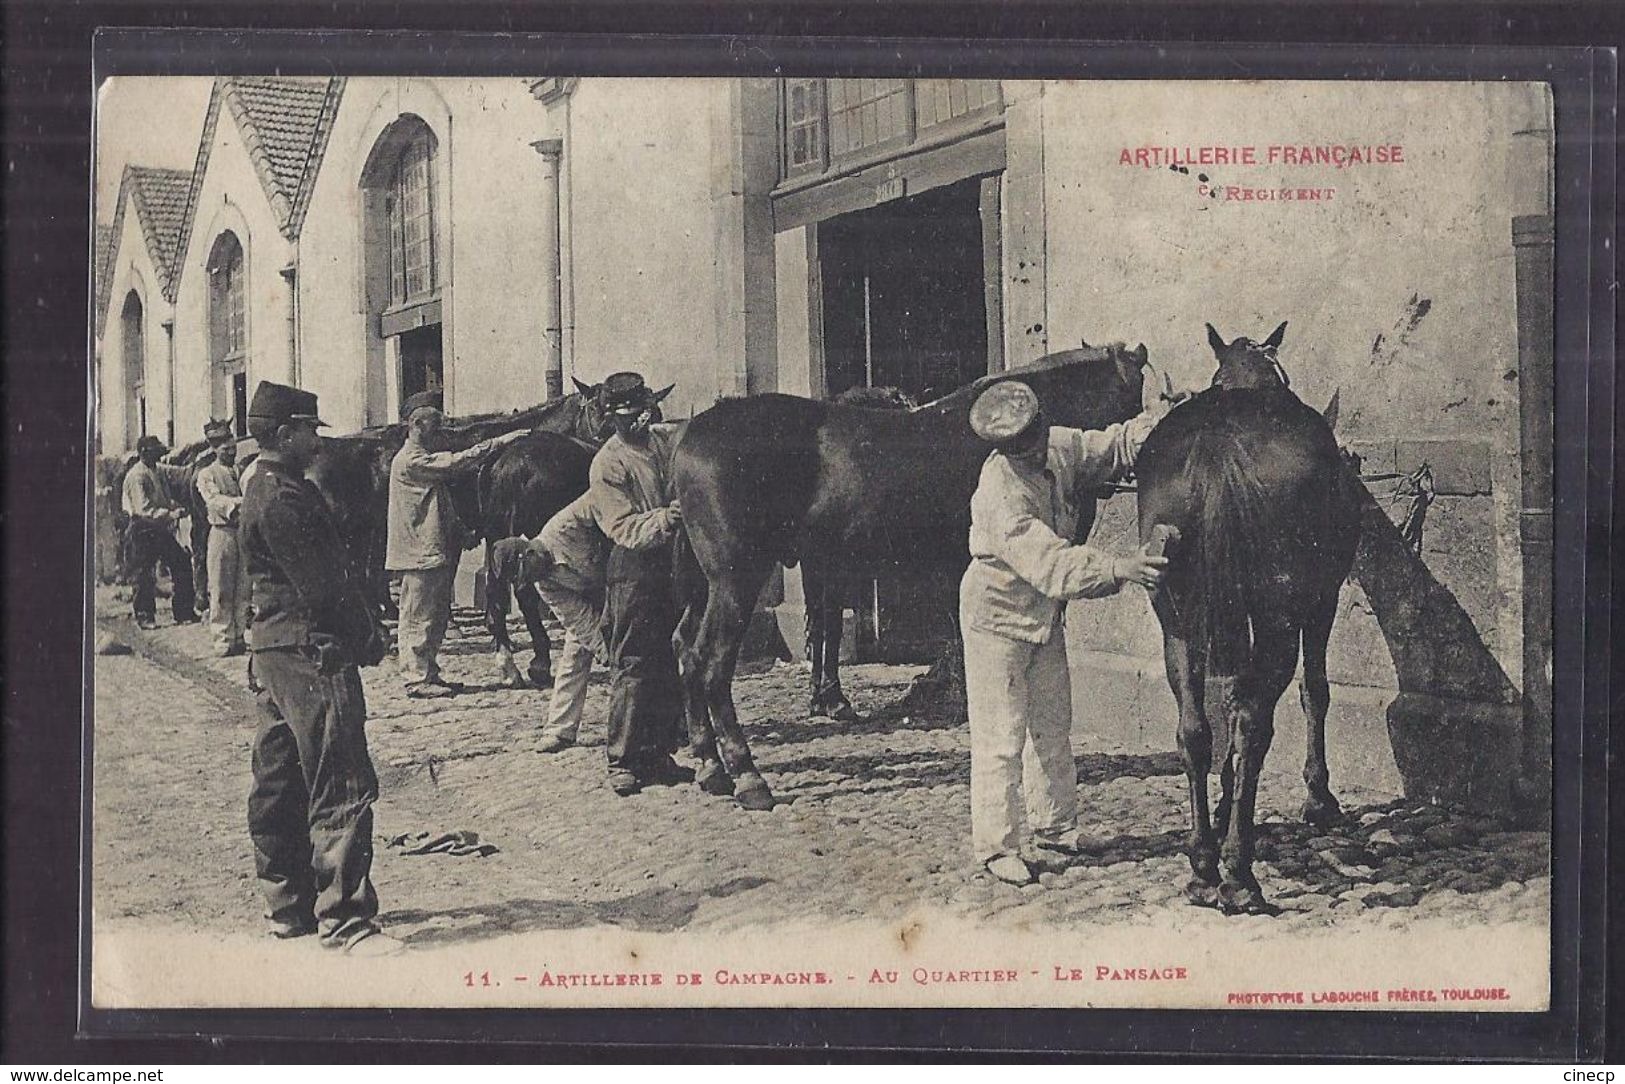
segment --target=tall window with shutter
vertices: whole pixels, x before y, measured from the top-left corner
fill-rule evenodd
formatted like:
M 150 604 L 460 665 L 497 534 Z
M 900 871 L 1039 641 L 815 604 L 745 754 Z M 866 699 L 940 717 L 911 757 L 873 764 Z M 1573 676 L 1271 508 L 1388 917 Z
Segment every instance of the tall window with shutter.
M 211 391 L 211 411 L 214 417 L 230 418 L 238 435 L 246 435 L 246 398 L 248 355 L 246 268 L 244 248 L 235 233 L 227 231 L 219 235 L 212 248 L 207 267 L 209 278 L 209 328 Z

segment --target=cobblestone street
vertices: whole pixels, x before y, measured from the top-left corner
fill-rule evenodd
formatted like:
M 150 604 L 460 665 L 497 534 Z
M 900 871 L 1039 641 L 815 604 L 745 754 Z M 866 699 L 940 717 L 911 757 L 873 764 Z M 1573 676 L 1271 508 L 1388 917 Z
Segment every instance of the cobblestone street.
M 1271 762 L 1260 796 L 1259 878 L 1281 915 L 1231 919 L 1184 902 L 1184 782 L 1177 755 L 1078 747 L 1078 775 L 1084 824 L 1121 837 L 1107 850 L 1022 890 L 996 882 L 969 861 L 968 740 L 964 726 L 900 715 L 893 707 L 920 668 L 868 665 L 848 669 L 848 691 L 865 720 L 854 725 L 804 717 L 807 673 L 795 664 L 761 664 L 740 675 L 735 695 L 759 764 L 782 800 L 776 811 L 759 815 L 685 785 L 618 799 L 604 784 L 602 721 L 607 701 L 603 672 L 593 675 L 582 745 L 550 756 L 532 749 L 547 692 L 497 687 L 485 635 L 472 611 L 460 611 L 444 655 L 446 674 L 471 688 L 453 700 L 406 699 L 391 662 L 363 672 L 370 706 L 369 739 L 381 781 L 374 874 L 388 929 L 414 948 L 471 945 L 503 935 L 603 927 L 646 933 L 731 931 L 869 921 L 898 924 L 922 909 L 997 930 L 1064 931 L 1088 927 L 1231 928 L 1259 937 L 1326 931 L 1403 930 L 1420 921 L 1468 930 L 1488 923 L 1544 931 L 1549 907 L 1548 836 L 1513 830 L 1495 820 L 1343 789 L 1344 825 L 1320 835 L 1296 819 L 1303 789 L 1293 762 Z M 227 935 L 257 933 L 259 906 L 244 818 L 253 718 L 243 659 L 208 659 L 201 625 L 139 632 L 104 587 L 99 627 L 134 647 L 134 654 L 96 657 L 93 900 L 99 924 L 174 924 Z M 499 850 L 490 856 L 404 855 L 391 837 L 470 830 Z

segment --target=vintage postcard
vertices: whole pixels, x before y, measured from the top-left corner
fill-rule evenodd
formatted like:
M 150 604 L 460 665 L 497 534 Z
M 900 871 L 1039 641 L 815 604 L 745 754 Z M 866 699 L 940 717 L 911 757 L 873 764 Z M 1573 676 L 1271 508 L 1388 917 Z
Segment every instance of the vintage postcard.
M 99 86 L 96 137 L 94 638 L 87 740 L 89 1001 L 96 1008 L 348 1006 L 501 1007 L 1115 1007 L 1533 1011 L 1550 1004 L 1552 100 L 1546 84 L 1510 82 L 264 76 L 111 78 Z

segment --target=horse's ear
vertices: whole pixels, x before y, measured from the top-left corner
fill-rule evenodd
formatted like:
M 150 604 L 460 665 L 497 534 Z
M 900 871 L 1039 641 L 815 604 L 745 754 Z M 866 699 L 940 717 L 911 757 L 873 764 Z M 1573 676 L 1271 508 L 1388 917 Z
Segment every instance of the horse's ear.
M 1084 349 L 1093 349 L 1090 343 L 1088 343 L 1086 339 L 1080 339 L 1081 347 Z
M 1331 429 L 1335 431 L 1340 410 L 1340 388 L 1337 389 L 1322 412 L 1323 417 Z
M 588 385 L 572 375 L 572 380 L 580 394 L 590 397 L 596 396 L 598 388 L 594 385 Z
M 1278 349 L 1281 345 L 1284 339 L 1284 334 L 1288 325 L 1288 321 L 1283 321 L 1271 334 L 1266 340 L 1264 344 L 1267 348 Z
M 655 402 L 663 401 L 675 388 L 675 382 L 655 393 Z
M 1133 352 L 1130 353 L 1130 357 L 1134 359 L 1139 367 L 1143 368 L 1148 362 L 1148 349 L 1142 341 Z
M 1209 345 L 1217 355 L 1226 348 L 1227 344 L 1211 323 L 1205 323 Z

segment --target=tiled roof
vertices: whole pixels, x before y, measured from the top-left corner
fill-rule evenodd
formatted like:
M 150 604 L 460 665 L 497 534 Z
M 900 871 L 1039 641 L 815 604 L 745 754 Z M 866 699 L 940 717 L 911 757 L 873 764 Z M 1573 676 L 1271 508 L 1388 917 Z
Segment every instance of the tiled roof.
M 164 294 L 172 299 L 172 288 L 177 276 L 177 263 L 180 240 L 187 224 L 192 175 L 187 171 L 128 165 L 124 168 L 117 200 L 117 210 L 111 227 L 97 226 L 97 273 L 96 290 L 98 327 L 105 318 L 112 283 L 113 261 L 123 232 L 126 211 L 133 206 Z
M 237 126 L 282 233 L 291 240 L 297 236 L 332 125 L 345 82 L 343 78 L 266 76 L 262 77 L 225 77 L 216 79 L 204 125 L 190 191 L 181 240 L 182 252 L 189 242 L 195 208 L 205 176 L 222 106 L 227 108 Z
M 183 229 L 192 179 L 189 171 L 132 166 L 127 169 L 132 180 L 136 206 L 149 242 L 155 249 L 155 262 L 166 279 L 173 275 L 179 237 Z
M 93 274 L 92 290 L 95 301 L 95 324 L 99 335 L 105 315 L 111 283 L 110 268 L 115 246 L 112 226 L 98 223 L 94 230 Z
M 309 160 L 331 81 L 327 78 L 265 77 L 238 77 L 229 80 L 230 102 L 244 137 L 259 165 L 262 161 L 274 188 L 292 207 Z

